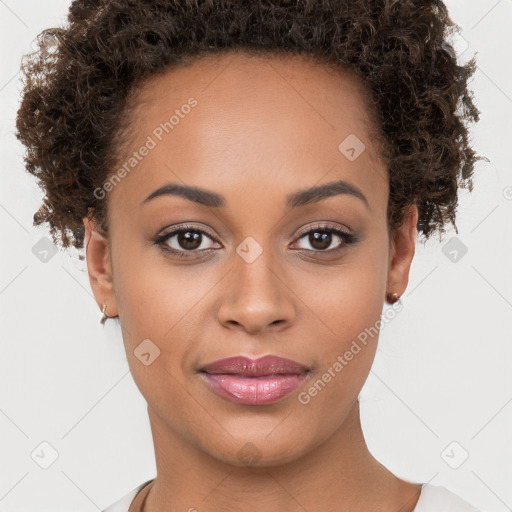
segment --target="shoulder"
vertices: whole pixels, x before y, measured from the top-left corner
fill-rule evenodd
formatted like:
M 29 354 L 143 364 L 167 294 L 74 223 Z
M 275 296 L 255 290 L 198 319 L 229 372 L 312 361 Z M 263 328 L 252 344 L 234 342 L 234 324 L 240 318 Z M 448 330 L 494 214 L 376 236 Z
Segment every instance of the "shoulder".
M 143 488 L 153 480 L 153 478 L 141 484 L 132 490 L 127 494 L 117 501 L 102 511 L 103 512 L 128 512 L 130 506 L 132 502 L 138 493 Z
M 478 510 L 462 499 L 445 488 L 440 486 L 436 486 L 428 484 L 423 484 L 421 495 L 413 512 L 437 512 L 441 510 L 444 512 L 479 512 Z

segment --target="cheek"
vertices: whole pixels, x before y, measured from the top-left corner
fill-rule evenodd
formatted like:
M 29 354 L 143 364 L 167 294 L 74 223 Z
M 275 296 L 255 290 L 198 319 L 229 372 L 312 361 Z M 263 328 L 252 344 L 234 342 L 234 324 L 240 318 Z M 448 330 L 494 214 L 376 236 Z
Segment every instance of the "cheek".
M 383 242 L 365 246 L 353 251 L 337 266 L 318 267 L 313 271 L 302 268 L 297 272 L 302 276 L 296 282 L 294 290 L 310 311 L 310 321 L 317 322 L 319 333 L 334 341 L 327 344 L 328 349 L 341 348 L 344 343 L 358 335 L 361 331 L 374 325 L 381 315 L 385 297 L 387 269 L 387 254 L 383 247 L 387 247 Z
M 200 265 L 173 265 L 154 249 L 143 251 L 132 251 L 130 257 L 116 259 L 116 298 L 123 329 L 123 338 L 127 357 L 134 380 L 142 393 L 148 401 L 155 400 L 163 382 L 179 382 L 184 386 L 183 373 L 195 362 L 194 355 L 198 350 L 206 358 L 206 347 L 198 348 L 199 339 L 209 339 L 203 326 L 206 322 L 209 327 L 214 319 L 211 312 L 209 319 L 204 309 L 208 299 L 221 285 L 221 275 Z M 150 366 L 145 366 L 139 356 L 145 352 L 158 354 Z
M 119 249 L 115 263 L 115 273 L 114 278 L 117 303 L 120 317 L 126 330 L 133 339 L 151 337 L 160 340 L 172 336 L 172 329 L 180 330 L 181 321 L 201 300 L 215 283 L 214 275 L 196 265 L 175 265 L 156 247 L 137 247 L 137 241 L 123 244 L 132 248 L 129 254 Z
M 340 279 L 338 283 L 332 283 L 326 291 L 322 302 L 323 324 L 321 328 L 315 329 L 314 350 L 315 364 L 309 384 L 301 393 L 298 398 L 304 413 L 304 417 L 320 437 L 329 435 L 337 426 L 341 425 L 359 394 L 367 378 L 375 356 L 379 333 L 379 321 L 382 310 L 382 300 L 375 298 L 375 283 L 371 286 L 356 286 L 360 282 L 354 275 L 349 279 Z M 337 293 L 332 288 L 336 284 L 346 285 Z
M 305 272 L 298 293 L 305 298 L 310 320 L 314 325 L 310 326 L 310 332 L 315 333 L 312 340 L 317 366 L 314 377 L 321 380 L 317 387 L 323 396 L 322 401 L 339 403 L 340 398 L 350 400 L 355 398 L 367 377 L 375 355 L 386 287 L 387 261 L 386 240 L 381 240 L 362 250 L 355 251 L 351 256 L 346 258 L 342 266 L 326 269 L 324 277 L 317 273 L 314 277 Z
M 115 280 L 116 296 L 127 360 L 135 383 L 147 402 L 153 405 L 158 404 L 165 408 L 176 409 L 187 398 L 179 367 L 189 348 L 187 337 L 194 335 L 192 322 L 194 309 L 208 290 L 207 283 L 201 287 L 202 280 L 183 276 L 179 269 L 172 269 L 161 257 L 158 262 L 147 254 L 137 254 L 132 251 L 131 256 L 117 259 Z

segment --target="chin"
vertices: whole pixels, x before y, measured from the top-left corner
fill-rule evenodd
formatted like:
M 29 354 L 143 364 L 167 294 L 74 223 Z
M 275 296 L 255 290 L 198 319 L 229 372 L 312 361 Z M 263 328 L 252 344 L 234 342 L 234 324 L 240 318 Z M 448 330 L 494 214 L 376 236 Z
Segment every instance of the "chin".
M 293 462 L 302 457 L 307 451 L 307 447 L 298 445 L 295 441 L 288 441 L 276 439 L 274 443 L 270 443 L 267 439 L 257 436 L 252 442 L 246 435 L 246 439 L 231 443 L 231 446 L 227 447 L 223 450 L 219 452 L 219 447 L 212 447 L 207 450 L 212 457 L 223 463 L 239 467 L 245 467 L 254 469 L 261 468 L 280 466 Z

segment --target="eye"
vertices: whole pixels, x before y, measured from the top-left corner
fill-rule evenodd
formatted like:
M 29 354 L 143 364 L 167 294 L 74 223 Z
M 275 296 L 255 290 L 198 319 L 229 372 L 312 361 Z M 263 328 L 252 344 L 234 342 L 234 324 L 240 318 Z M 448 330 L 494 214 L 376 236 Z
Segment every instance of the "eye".
M 179 257 L 190 257 L 185 253 L 191 253 L 191 257 L 194 253 L 203 252 L 209 252 L 214 248 L 208 245 L 207 239 L 216 242 L 213 236 L 204 230 L 191 226 L 181 226 L 157 237 L 154 243 L 161 246 L 163 250 L 170 252 Z
M 157 237 L 154 241 L 156 245 L 161 246 L 161 249 L 178 257 L 194 257 L 201 253 L 209 253 L 222 246 L 211 233 L 194 226 L 183 225 L 171 230 Z M 344 250 L 346 245 L 354 243 L 358 241 L 356 236 L 341 229 L 326 225 L 317 225 L 302 233 L 297 240 L 303 240 L 310 245 L 312 249 L 301 247 L 298 248 L 306 252 L 334 254 Z M 334 248 L 329 248 L 334 244 Z
M 298 240 L 304 239 L 306 243 L 310 245 L 312 249 L 302 247 L 302 249 L 308 252 L 325 253 L 329 254 L 336 253 L 343 250 L 346 245 L 354 243 L 357 241 L 356 236 L 340 229 L 327 225 L 317 225 L 300 235 Z M 333 242 L 334 244 L 334 248 L 332 248 Z

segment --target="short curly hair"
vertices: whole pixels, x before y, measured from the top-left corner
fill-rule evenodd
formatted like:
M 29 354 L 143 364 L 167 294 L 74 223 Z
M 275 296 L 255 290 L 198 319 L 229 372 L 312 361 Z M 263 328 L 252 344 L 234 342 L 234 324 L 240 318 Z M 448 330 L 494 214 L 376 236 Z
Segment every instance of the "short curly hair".
M 381 154 L 389 173 L 388 225 L 391 229 L 401 224 L 407 206 L 417 204 L 419 214 L 417 230 L 427 238 L 437 229 L 441 235 L 450 221 L 457 231 L 455 220 L 459 186 L 471 190 L 474 165 L 479 158 L 468 143 L 468 122 L 478 121 L 480 113 L 473 102 L 467 81 L 476 69 L 475 56 L 464 65 L 459 65 L 448 37 L 460 29 L 451 19 L 442 0 L 200 0 L 76 0 L 71 3 L 66 26 L 46 29 L 38 35 L 38 50 L 24 56 L 21 66 L 24 86 L 16 123 L 16 136 L 26 147 L 25 164 L 45 193 L 44 202 L 34 216 L 34 225 L 49 222 L 53 243 L 81 248 L 84 240 L 84 216 L 93 219 L 104 233 L 108 232 L 107 197 L 99 199 L 93 191 L 103 185 L 114 169 L 116 143 L 133 93 L 146 79 L 196 57 L 231 50 L 272 54 L 306 54 L 323 63 L 350 70 L 367 84 L 373 120 L 383 139 Z

